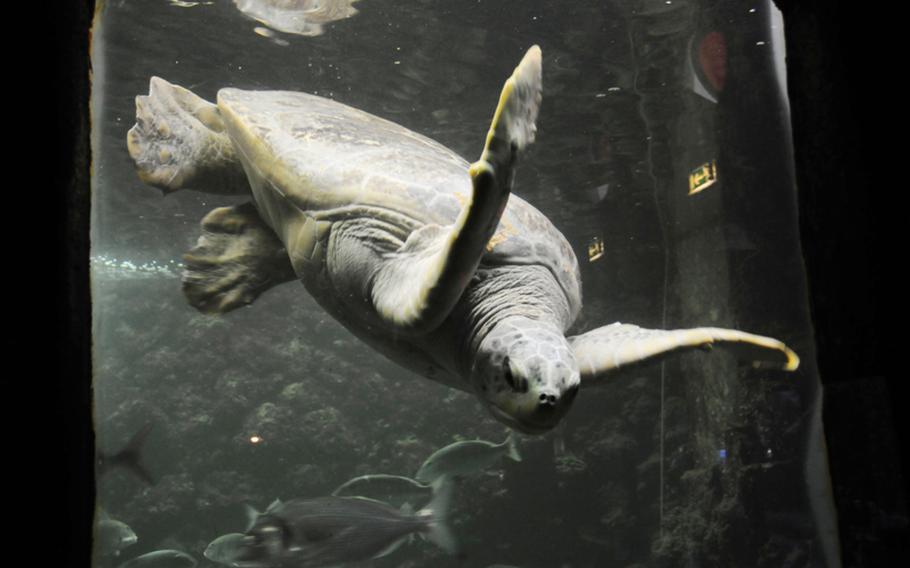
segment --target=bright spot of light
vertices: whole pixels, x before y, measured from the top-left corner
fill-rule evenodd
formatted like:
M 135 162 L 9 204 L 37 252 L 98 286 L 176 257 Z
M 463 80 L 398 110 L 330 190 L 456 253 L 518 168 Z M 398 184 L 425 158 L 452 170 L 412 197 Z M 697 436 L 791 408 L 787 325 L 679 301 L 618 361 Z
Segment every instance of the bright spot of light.
M 257 444 L 261 442 L 262 438 L 257 435 L 254 435 L 250 437 L 250 442 L 253 444 Z

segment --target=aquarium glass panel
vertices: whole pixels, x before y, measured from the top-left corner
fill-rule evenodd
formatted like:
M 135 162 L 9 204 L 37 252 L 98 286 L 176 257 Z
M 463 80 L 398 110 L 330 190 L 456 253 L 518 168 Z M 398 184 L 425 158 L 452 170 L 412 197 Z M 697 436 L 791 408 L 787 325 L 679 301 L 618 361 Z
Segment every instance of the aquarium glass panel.
M 702 0 L 412 0 L 110 0 L 99 3 L 92 31 L 92 268 L 94 414 L 98 456 L 94 567 L 228 566 L 499 567 L 552 568 L 759 566 L 839 566 L 837 537 L 820 418 L 820 394 L 799 239 L 781 17 L 770 1 Z

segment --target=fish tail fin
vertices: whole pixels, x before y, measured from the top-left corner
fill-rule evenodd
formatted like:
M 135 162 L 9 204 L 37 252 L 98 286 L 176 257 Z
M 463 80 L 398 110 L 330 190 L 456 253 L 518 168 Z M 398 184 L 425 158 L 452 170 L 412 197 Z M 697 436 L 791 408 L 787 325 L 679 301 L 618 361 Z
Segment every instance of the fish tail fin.
M 247 532 L 254 527 L 256 521 L 260 514 L 260 512 L 252 506 L 246 503 L 243 504 L 244 509 L 244 513 L 247 521 L 246 527 L 244 532 Z
M 428 525 L 425 535 L 426 539 L 432 542 L 450 554 L 455 555 L 459 553 L 459 546 L 448 523 L 448 517 L 453 487 L 452 480 L 447 476 L 442 476 L 433 482 L 433 496 L 430 502 L 425 508 L 418 512 L 418 515 L 429 517 Z
M 522 457 L 519 451 L 517 442 L 517 438 L 514 432 L 512 430 L 508 436 L 508 452 L 507 454 L 509 458 L 517 462 L 522 462 Z
M 125 447 L 109 459 L 111 464 L 125 468 L 148 485 L 154 485 L 155 481 L 147 469 L 142 462 L 142 450 L 146 439 L 152 427 L 152 423 L 149 422 L 144 425 L 130 440 Z
M 426 538 L 453 556 L 459 554 L 459 546 L 447 522 L 443 520 L 435 520 L 430 523 L 430 528 Z

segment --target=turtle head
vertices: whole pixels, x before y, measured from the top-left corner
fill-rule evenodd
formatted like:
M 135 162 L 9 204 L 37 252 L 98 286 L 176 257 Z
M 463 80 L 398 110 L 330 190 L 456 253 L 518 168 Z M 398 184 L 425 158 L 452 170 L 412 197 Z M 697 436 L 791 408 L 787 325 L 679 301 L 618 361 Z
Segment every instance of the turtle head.
M 556 426 L 572 404 L 580 384 L 580 374 L 572 351 L 563 333 L 551 325 L 523 317 L 509 317 L 496 325 L 481 342 L 474 360 L 472 380 L 475 391 L 496 419 L 513 428 L 528 434 L 544 433 Z

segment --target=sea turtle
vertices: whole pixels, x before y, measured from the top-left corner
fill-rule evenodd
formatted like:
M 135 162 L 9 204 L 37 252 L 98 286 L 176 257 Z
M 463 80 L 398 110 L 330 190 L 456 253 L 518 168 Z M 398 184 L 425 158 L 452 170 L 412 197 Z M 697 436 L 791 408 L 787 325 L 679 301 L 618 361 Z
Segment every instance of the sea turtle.
M 252 195 L 252 203 L 215 209 L 202 220 L 202 237 L 184 257 L 183 289 L 190 303 L 202 312 L 221 313 L 251 303 L 263 290 L 298 278 L 321 306 L 356 336 L 397 363 L 428 378 L 474 394 L 498 420 L 525 433 L 540 433 L 555 427 L 570 406 L 580 386 L 594 385 L 613 371 L 680 349 L 725 345 L 754 361 L 792 370 L 799 364 L 795 353 L 778 340 L 729 329 L 709 328 L 650 330 L 619 322 L 574 336 L 565 336 L 582 306 L 579 264 L 568 241 L 540 211 L 510 192 L 518 154 L 534 140 L 541 93 L 541 50 L 531 46 L 504 86 L 479 160 L 470 164 L 445 146 L 396 124 L 326 98 L 297 92 L 220 89 L 215 105 L 180 87 L 153 76 L 149 95 L 136 97 L 137 123 L 127 134 L 128 147 L 142 181 L 168 192 L 183 188 L 219 193 Z
M 285 33 L 306 36 L 317 36 L 323 34 L 323 24 L 329 23 L 356 15 L 359 11 L 351 5 L 358 0 L 232 0 L 237 9 L 246 16 L 259 22 L 274 30 Z

